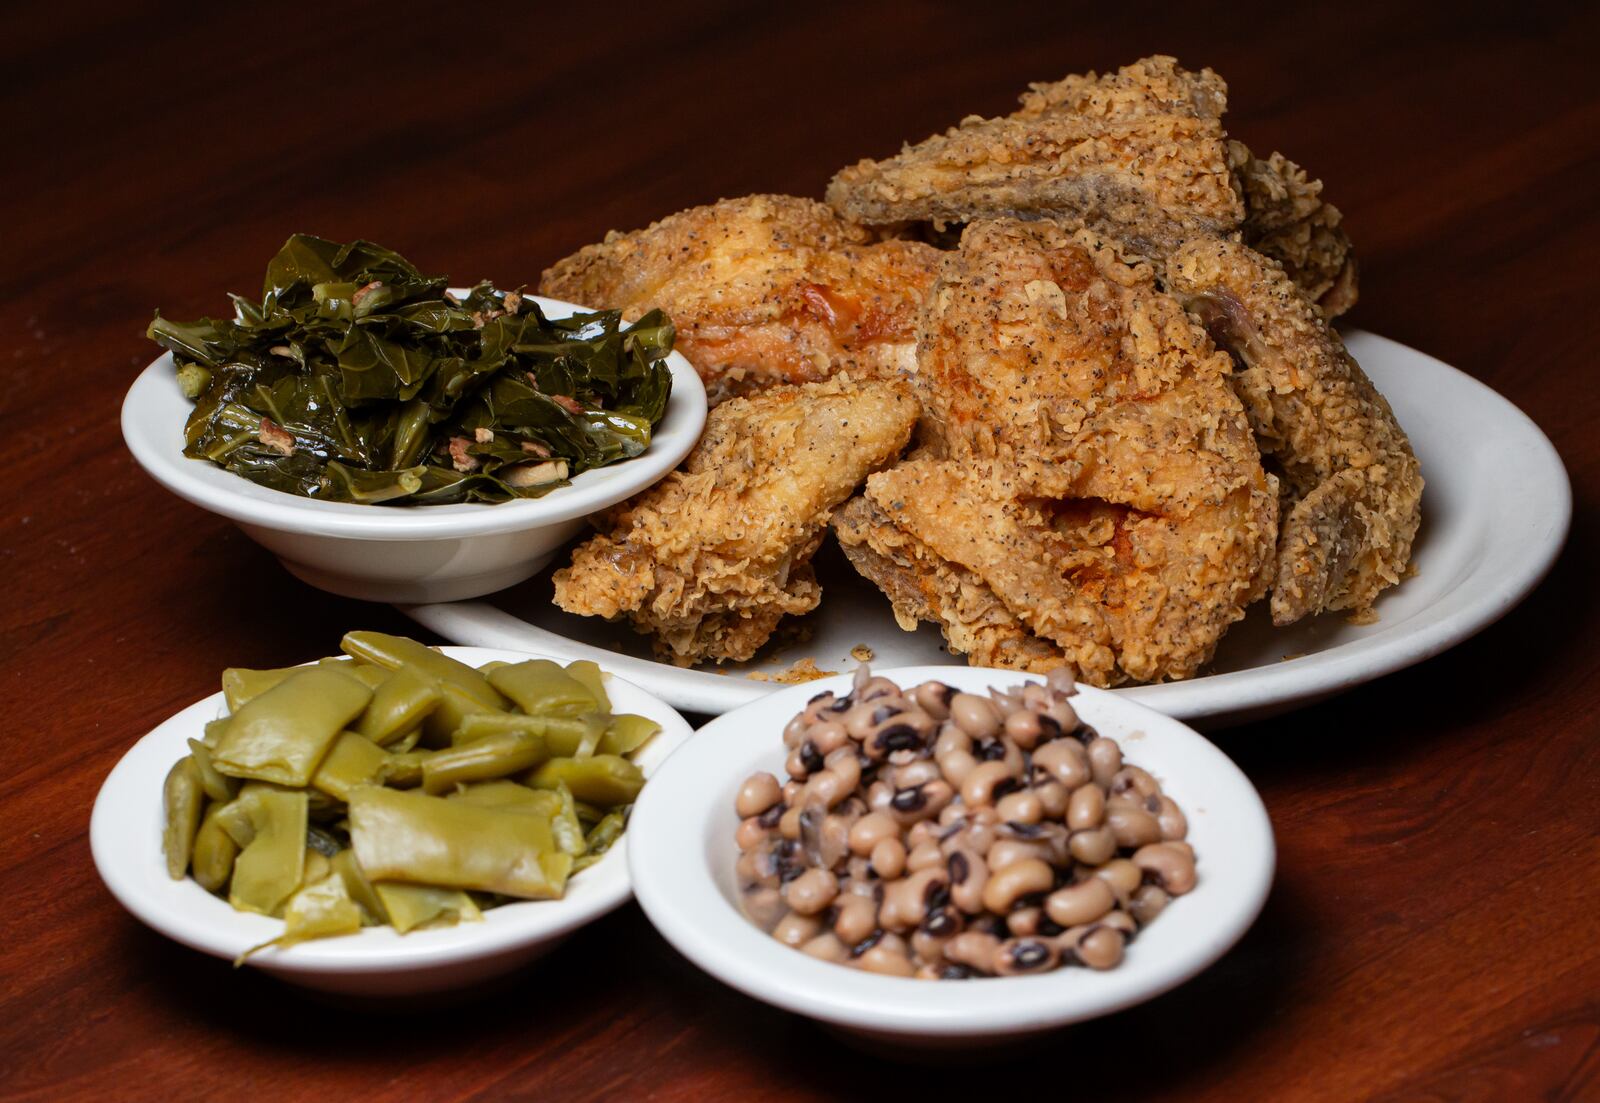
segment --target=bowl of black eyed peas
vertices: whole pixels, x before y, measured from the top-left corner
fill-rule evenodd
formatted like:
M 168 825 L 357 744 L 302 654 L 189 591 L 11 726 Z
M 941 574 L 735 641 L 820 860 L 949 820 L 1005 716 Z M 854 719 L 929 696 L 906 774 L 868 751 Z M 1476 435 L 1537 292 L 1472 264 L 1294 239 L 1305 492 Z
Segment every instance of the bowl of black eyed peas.
M 706 971 L 753 997 L 841 1029 L 895 1045 L 973 1045 L 1036 1034 L 1152 999 L 1207 968 L 1244 934 L 1264 904 L 1275 866 L 1274 836 L 1264 806 L 1249 780 L 1217 747 L 1183 724 L 1109 692 L 1075 685 L 1064 670 L 1046 675 L 940 666 L 857 672 L 794 686 L 715 719 L 663 765 L 635 807 L 627 846 L 634 891 L 647 916 L 674 946 Z
M 471 990 L 555 948 L 567 935 L 627 901 L 631 887 L 623 850 L 632 805 L 663 761 L 692 734 L 684 719 L 661 700 L 587 662 L 564 663 L 518 652 L 466 647 L 432 648 L 404 637 L 351 631 L 336 655 L 292 668 L 224 670 L 221 691 L 178 713 L 136 743 L 107 777 L 95 804 L 90 833 L 94 860 L 109 889 L 140 921 L 187 946 L 299 985 L 350 997 L 382 999 Z

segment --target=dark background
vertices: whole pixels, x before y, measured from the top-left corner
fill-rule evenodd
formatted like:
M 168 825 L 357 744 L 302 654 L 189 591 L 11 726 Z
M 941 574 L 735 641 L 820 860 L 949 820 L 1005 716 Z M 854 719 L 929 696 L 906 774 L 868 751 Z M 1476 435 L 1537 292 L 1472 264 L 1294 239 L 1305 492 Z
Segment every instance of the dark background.
M 0 1096 L 7 1098 L 571 1098 L 624 1092 L 666 1099 L 937 1097 L 1051 1077 L 1082 1099 L 1592 1099 L 1600 1095 L 1600 768 L 1594 567 L 1600 462 L 1594 259 L 1600 252 L 1600 102 L 1594 77 L 1600 6 L 1521 3 L 1471 12 L 1462 4 L 916 5 L 661 6 L 645 11 L 348 3 L 332 5 L 9 5 L 0 16 L 0 518 L 0 901 Z M 414 629 L 391 610 L 337 599 L 299 585 L 227 523 L 171 498 L 135 468 L 116 430 L 121 393 L 155 351 L 141 336 L 155 306 L 178 318 L 225 310 L 224 290 L 254 290 L 268 256 L 293 230 L 390 243 L 426 269 L 516 286 L 577 246 L 701 201 L 764 190 L 817 196 L 834 169 L 975 114 L 1006 112 L 1023 85 L 1160 51 L 1219 70 L 1231 85 L 1230 131 L 1263 154 L 1277 147 L 1326 180 L 1363 261 L 1362 301 L 1348 321 L 1432 353 L 1498 389 L 1531 414 L 1562 451 L 1577 497 L 1570 546 L 1543 587 L 1500 624 L 1447 655 L 1312 709 L 1218 737 L 1262 789 L 1280 837 L 1280 878 L 1258 927 L 1212 971 L 1160 1001 L 1062 1033 L 992 1069 L 901 1067 L 857 1055 L 817 1028 L 731 992 L 679 959 L 632 906 L 588 929 L 511 990 L 462 1009 L 379 1016 L 329 1008 L 147 932 L 117 906 L 94 876 L 85 835 L 94 792 L 123 749 L 161 719 L 214 689 L 222 665 L 278 666 L 330 652 L 346 628 Z

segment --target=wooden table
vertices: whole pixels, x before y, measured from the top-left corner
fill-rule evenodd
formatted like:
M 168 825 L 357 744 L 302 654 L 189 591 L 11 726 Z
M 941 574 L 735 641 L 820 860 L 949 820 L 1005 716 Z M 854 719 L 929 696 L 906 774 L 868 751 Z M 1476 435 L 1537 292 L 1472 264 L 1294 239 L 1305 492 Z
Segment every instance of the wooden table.
M 1524 2 L 1483 18 L 1461 6 L 1349 5 L 1317 14 L 1287 4 L 1123 5 L 1035 11 L 992 1 L 980 6 L 693 8 L 638 17 L 493 7 L 445 21 L 440 9 L 364 3 L 292 9 L 11 6 L 0 24 L 6 140 L 0 314 L 4 701 L 0 939 L 0 1096 L 11 1099 L 811 1098 L 864 1094 L 925 1099 L 996 1084 L 996 1069 L 904 1067 L 860 1055 L 809 1024 L 735 994 L 681 960 L 631 906 L 590 928 L 510 991 L 465 1009 L 387 1017 L 328 1010 L 261 977 L 181 948 L 137 924 L 110 898 L 92 869 L 85 830 L 97 785 L 127 746 L 168 714 L 213 690 L 222 665 L 284 665 L 329 652 L 349 627 L 412 631 L 393 610 L 336 599 L 298 584 L 228 523 L 179 502 L 141 474 L 122 445 L 116 420 L 123 390 L 153 353 L 142 332 L 155 306 L 180 319 L 222 309 L 225 289 L 251 290 L 272 250 L 293 230 L 390 242 L 428 269 L 515 285 L 582 243 L 704 200 L 764 190 L 817 195 L 834 168 L 977 112 L 1002 112 L 1025 83 L 1164 50 L 1219 69 L 1232 85 L 1231 131 L 1262 151 L 1279 146 L 1326 179 L 1363 257 L 1363 300 L 1351 321 L 1437 355 L 1507 394 L 1556 440 L 1574 479 L 1578 511 L 1569 547 L 1544 586 L 1501 623 L 1445 656 L 1309 710 L 1220 737 L 1264 793 L 1282 847 L 1277 885 L 1257 926 L 1217 967 L 1173 994 L 1010 1057 L 1010 1074 L 1062 1076 L 1079 1099 L 1600 1099 L 1600 672 L 1595 613 L 1600 445 L 1595 323 L 1600 103 L 1591 74 L 1600 8 Z

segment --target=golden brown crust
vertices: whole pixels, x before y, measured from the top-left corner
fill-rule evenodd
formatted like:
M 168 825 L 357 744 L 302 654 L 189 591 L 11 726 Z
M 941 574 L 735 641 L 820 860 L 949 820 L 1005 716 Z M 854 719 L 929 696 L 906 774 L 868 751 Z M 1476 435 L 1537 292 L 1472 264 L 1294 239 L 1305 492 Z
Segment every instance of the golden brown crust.
M 937 252 L 923 243 L 899 240 L 876 242 L 869 232 L 842 219 L 823 203 L 781 195 L 755 195 L 685 210 L 632 233 L 614 233 L 548 268 L 541 278 L 541 293 L 598 308 L 620 309 L 629 321 L 659 306 L 677 326 L 677 348 L 698 368 L 714 402 L 775 384 L 818 381 L 842 369 L 863 374 L 900 367 L 912 348 L 917 304 L 931 279 Z
M 1277 152 L 1262 161 L 1241 142 L 1229 141 L 1230 156 L 1244 196 L 1247 214 L 1241 230 L 1244 243 L 1283 265 L 1287 274 L 1330 320 L 1353 308 L 1358 296 L 1356 261 L 1338 209 L 1321 198 L 1323 182 L 1309 178 L 1303 169 Z
M 1397 582 L 1406 567 L 1419 523 L 1423 483 L 1418 462 L 1392 411 L 1312 303 L 1277 264 L 1237 243 L 1213 240 L 1193 242 L 1169 259 L 1169 285 L 1207 325 L 1218 342 L 1232 349 L 1242 365 L 1233 378 L 1262 449 L 1283 470 L 1286 494 L 1272 604 L 1274 622 L 1282 625 L 1321 611 L 1348 609 L 1366 615 L 1379 592 Z
M 1243 409 L 1226 382 L 1231 365 L 1174 300 L 1157 290 L 1149 265 L 1129 263 L 1090 234 L 1049 224 L 1000 220 L 970 224 L 957 252 L 946 257 L 925 308 L 915 383 L 924 408 L 930 453 L 869 478 L 867 497 L 886 519 L 928 549 L 926 560 L 956 565 L 980 579 L 1033 634 L 1062 648 L 1083 678 L 1096 684 L 1190 676 L 1209 658 L 1223 631 L 1261 591 L 1275 539 L 1276 490 L 1262 469 Z
M 628 619 L 636 630 L 653 636 L 657 654 L 675 663 L 750 659 L 784 616 L 810 612 L 821 596 L 809 563 L 833 511 L 870 472 L 897 456 L 907 442 L 917 416 L 916 401 L 903 381 L 853 380 L 843 375 L 821 383 L 775 387 L 758 395 L 729 401 L 713 410 L 701 441 L 680 469 L 605 515 L 600 533 L 575 549 L 571 565 L 554 573 L 556 604 L 576 614 Z

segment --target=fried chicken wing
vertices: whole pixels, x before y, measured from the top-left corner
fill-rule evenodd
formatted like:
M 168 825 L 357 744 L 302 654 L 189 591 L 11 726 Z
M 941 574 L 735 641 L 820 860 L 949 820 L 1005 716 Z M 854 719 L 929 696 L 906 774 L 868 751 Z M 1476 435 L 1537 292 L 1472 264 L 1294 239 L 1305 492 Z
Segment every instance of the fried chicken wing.
M 1189 676 L 1210 657 L 1221 634 L 1263 590 L 1276 534 L 1275 487 L 1263 471 L 1244 411 L 1226 381 L 1232 365 L 1176 302 L 1157 288 L 1150 264 L 1130 263 L 1091 234 L 1044 223 L 1003 220 L 969 224 L 957 252 L 947 256 L 925 306 L 915 382 L 924 407 L 927 453 L 869 479 L 866 497 L 884 519 L 916 540 L 922 555 L 905 556 L 902 571 L 960 568 L 980 580 L 1032 634 L 1061 648 L 1085 680 L 1104 685 L 1129 677 L 1147 681 Z M 950 630 L 951 619 L 925 597 L 926 607 Z
M 1390 407 L 1300 289 L 1279 266 L 1237 243 L 1204 239 L 1188 245 L 1168 260 L 1169 286 L 1241 365 L 1232 382 L 1243 399 L 1261 448 L 1283 473 L 1285 498 L 1272 603 L 1273 621 L 1282 626 L 1319 611 L 1348 609 L 1367 616 L 1378 593 L 1400 581 L 1419 525 L 1423 482 L 1417 460 Z
M 1338 210 L 1320 199 L 1322 185 L 1280 154 L 1259 160 L 1241 143 L 1228 140 L 1221 121 L 1227 105 L 1227 85 L 1212 70 L 1186 71 L 1172 57 L 1154 56 L 1101 76 L 1091 73 L 1031 87 L 1012 116 L 970 119 L 882 161 L 864 160 L 837 173 L 826 198 L 849 219 L 869 225 L 928 222 L 941 225 L 988 217 L 1044 218 L 1094 229 L 1157 261 L 1191 237 L 1241 234 L 1247 243 L 1280 261 L 1331 319 L 1349 308 L 1356 300 L 1356 272 Z
M 919 412 L 911 389 L 901 380 L 855 380 L 843 374 L 819 383 L 777 386 L 754 396 L 727 401 L 711 412 L 704 436 L 679 470 L 606 514 L 601 532 L 576 549 L 570 565 L 554 573 L 556 604 L 571 613 L 628 619 L 636 630 L 653 636 L 657 655 L 678 664 L 749 659 L 769 637 L 783 616 L 810 612 L 821 595 L 810 565 L 833 511 L 873 471 L 895 458 L 907 443 Z
M 823 203 L 780 195 L 755 195 L 686 210 L 630 234 L 613 233 L 544 271 L 541 293 L 594 307 L 620 309 L 630 321 L 653 307 L 665 310 L 678 329 L 677 347 L 699 370 L 713 402 L 775 384 L 815 381 L 847 368 L 858 374 L 905 365 L 913 353 L 915 315 L 939 254 L 927 244 L 905 240 L 875 241 L 869 231 L 845 221 Z

